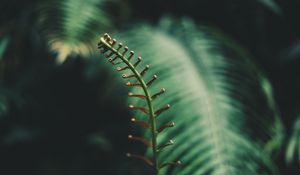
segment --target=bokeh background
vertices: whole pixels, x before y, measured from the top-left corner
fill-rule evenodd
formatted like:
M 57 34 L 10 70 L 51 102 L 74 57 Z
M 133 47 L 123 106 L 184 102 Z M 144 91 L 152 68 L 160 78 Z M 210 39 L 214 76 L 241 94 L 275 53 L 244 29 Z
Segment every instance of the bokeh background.
M 133 114 L 128 108 L 128 89 L 118 73 L 107 62 L 97 49 L 97 44 L 103 33 L 108 32 L 143 56 L 145 63 L 150 63 L 153 73 L 163 77 L 155 85 L 156 91 L 161 85 L 171 92 L 157 103 L 175 103 L 171 113 L 165 115 L 165 120 L 173 120 L 179 123 L 177 129 L 163 136 L 177 138 L 178 142 L 169 150 L 175 153 L 166 152 L 162 159 L 174 158 L 183 160 L 183 167 L 165 169 L 161 174 L 196 175 L 249 175 L 285 174 L 296 175 L 300 174 L 300 80 L 300 29 L 299 18 L 300 1 L 293 0 L 131 0 L 0 0 L 0 174 L 7 175 L 25 174 L 36 175 L 92 175 L 96 174 L 111 175 L 136 175 L 149 173 L 149 168 L 143 162 L 129 159 L 125 155 L 128 150 L 145 154 L 147 148 L 127 140 L 127 134 L 134 132 L 147 136 L 142 129 L 138 128 L 130 123 L 130 118 Z M 216 145 L 226 145 L 216 150 Z M 222 136 L 214 134 L 224 132 Z

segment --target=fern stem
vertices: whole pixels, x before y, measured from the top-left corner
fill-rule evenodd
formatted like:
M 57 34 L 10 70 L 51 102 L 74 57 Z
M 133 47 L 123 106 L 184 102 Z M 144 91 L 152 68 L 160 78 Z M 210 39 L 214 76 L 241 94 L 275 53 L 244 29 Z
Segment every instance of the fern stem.
M 109 45 L 105 40 L 106 39 L 101 38 L 101 42 L 104 44 L 122 60 L 129 68 L 136 77 L 140 84 L 145 94 L 147 103 L 149 110 L 149 114 L 151 127 L 152 139 L 152 151 L 153 157 L 152 159 L 155 172 L 156 175 L 158 175 L 159 171 L 158 156 L 157 148 L 158 150 L 157 139 L 157 129 L 155 116 L 154 109 L 152 102 L 152 97 L 149 91 L 148 92 L 148 87 L 146 83 L 139 72 L 136 70 L 134 65 L 123 55 L 117 50 Z

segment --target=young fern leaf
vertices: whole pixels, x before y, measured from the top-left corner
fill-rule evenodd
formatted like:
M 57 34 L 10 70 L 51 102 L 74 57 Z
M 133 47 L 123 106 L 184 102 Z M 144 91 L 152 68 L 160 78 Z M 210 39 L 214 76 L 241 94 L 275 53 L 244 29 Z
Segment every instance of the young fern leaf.
M 130 135 L 127 137 L 132 140 L 138 141 L 144 144 L 148 147 L 152 148 L 152 158 L 148 158 L 145 156 L 135 154 L 127 153 L 127 157 L 133 157 L 142 160 L 149 165 L 153 167 L 157 175 L 160 169 L 165 167 L 177 165 L 181 164 L 181 161 L 169 162 L 159 162 L 158 157 L 159 153 L 165 148 L 171 145 L 173 145 L 173 141 L 171 140 L 167 143 L 159 147 L 157 141 L 157 136 L 166 129 L 174 126 L 174 122 L 168 123 L 158 128 L 156 121 L 158 116 L 167 110 L 171 107 L 169 104 L 159 109 L 155 110 L 153 106 L 153 100 L 165 92 L 166 90 L 163 88 L 158 92 L 152 95 L 148 89 L 157 78 L 155 74 L 150 81 L 145 81 L 142 76 L 147 73 L 150 66 L 146 65 L 142 71 L 137 70 L 137 66 L 141 63 L 141 57 L 139 56 L 136 61 L 130 62 L 133 60 L 134 52 L 130 51 L 128 56 L 125 55 L 129 50 L 128 46 L 123 47 L 122 43 L 116 44 L 116 39 L 112 39 L 106 32 L 100 39 L 98 46 L 102 54 L 106 54 L 105 56 L 113 65 L 126 64 L 122 67 L 116 67 L 117 71 L 121 71 L 130 70 L 131 74 L 129 75 L 123 73 L 122 78 L 127 79 L 136 79 L 138 83 L 133 83 L 129 82 L 125 84 L 130 87 L 139 87 L 143 89 L 144 94 L 137 94 L 129 93 L 128 96 L 143 99 L 145 99 L 147 103 L 147 107 L 142 107 L 131 105 L 129 105 L 129 109 L 142 111 L 144 113 L 149 116 L 148 122 L 134 118 L 131 119 L 132 123 L 142 126 L 146 129 L 150 129 L 152 137 L 150 142 L 147 138 L 137 137 Z

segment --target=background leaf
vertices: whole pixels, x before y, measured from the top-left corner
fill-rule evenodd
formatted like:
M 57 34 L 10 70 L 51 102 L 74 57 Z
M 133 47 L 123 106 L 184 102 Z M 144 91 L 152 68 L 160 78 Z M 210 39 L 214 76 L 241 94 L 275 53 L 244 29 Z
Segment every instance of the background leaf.
M 296 162 L 300 162 L 300 118 L 298 118 L 294 123 L 294 124 L 291 136 L 288 143 L 286 153 L 286 160 L 289 164 L 290 163 L 295 160 Z
M 55 51 L 58 55 L 57 57 L 60 62 L 64 61 L 66 57 L 72 54 L 78 54 L 82 55 L 87 56 L 91 54 L 93 50 L 94 43 L 97 42 L 97 37 L 101 31 L 105 31 L 112 28 L 112 22 L 107 13 L 104 6 L 107 5 L 108 0 L 57 0 L 53 1 L 47 1 L 43 3 L 39 9 L 41 16 L 40 18 L 41 26 L 48 40 L 51 50 Z
M 282 15 L 282 11 L 280 7 L 276 2 L 275 0 L 257 0 L 260 2 L 275 13 L 279 15 Z

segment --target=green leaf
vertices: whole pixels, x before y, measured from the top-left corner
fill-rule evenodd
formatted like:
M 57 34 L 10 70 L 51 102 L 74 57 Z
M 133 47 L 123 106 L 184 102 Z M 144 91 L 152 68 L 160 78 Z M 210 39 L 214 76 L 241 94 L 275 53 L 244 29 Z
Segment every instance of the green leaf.
M 238 46 L 215 30 L 205 27 L 196 27 L 189 19 L 173 20 L 166 19 L 162 22 L 160 28 L 155 28 L 145 25 L 141 25 L 127 32 L 122 33 L 117 38 L 122 41 L 138 54 L 143 56 L 144 64 L 150 64 L 150 69 L 143 79 L 150 80 L 154 73 L 158 75 L 158 79 L 150 89 L 152 95 L 163 87 L 168 91 L 154 102 L 154 107 L 159 108 L 170 103 L 172 108 L 157 118 L 158 126 L 174 121 L 176 126 L 159 134 L 158 139 L 159 144 L 164 144 L 170 139 L 174 139 L 175 145 L 164 149 L 159 155 L 161 162 L 167 162 L 181 160 L 183 164 L 179 167 L 162 169 L 160 175 L 166 174 L 195 175 L 207 174 L 216 175 L 237 175 L 278 174 L 268 152 L 263 149 L 274 137 L 274 127 L 278 116 L 274 110 L 264 86 L 267 80 L 253 63 L 248 55 Z M 130 99 L 130 103 L 145 107 L 145 101 Z M 134 113 L 141 119 L 147 120 L 146 116 L 141 113 Z M 141 89 L 133 89 L 133 93 L 140 93 Z M 144 136 L 150 139 L 150 133 L 146 132 Z M 145 154 L 150 154 L 150 150 Z
M 278 4 L 277 4 L 275 0 L 257 0 L 276 14 L 278 15 L 282 15 L 282 10 Z
M 292 134 L 289 140 L 286 152 L 286 161 L 287 163 L 291 163 L 295 158 L 297 155 L 298 157 L 298 162 L 300 162 L 300 118 L 298 118 L 294 124 Z
M 7 36 L 6 36 L 0 39 L 0 61 L 1 61 L 5 52 L 10 41 L 10 38 Z M 1 62 L 0 64 L 1 66 Z
M 40 12 L 40 25 L 44 32 L 48 40 L 49 45 L 51 50 L 52 50 L 58 54 L 58 61 L 63 61 L 67 58 L 65 57 L 75 54 L 86 56 L 93 52 L 93 46 L 97 39 L 98 33 L 102 31 L 102 32 L 112 27 L 112 23 L 109 17 L 104 8 L 107 2 L 106 0 L 55 0 L 48 2 L 48 1 L 41 5 L 39 12 Z

